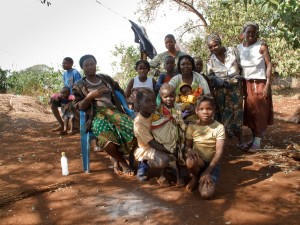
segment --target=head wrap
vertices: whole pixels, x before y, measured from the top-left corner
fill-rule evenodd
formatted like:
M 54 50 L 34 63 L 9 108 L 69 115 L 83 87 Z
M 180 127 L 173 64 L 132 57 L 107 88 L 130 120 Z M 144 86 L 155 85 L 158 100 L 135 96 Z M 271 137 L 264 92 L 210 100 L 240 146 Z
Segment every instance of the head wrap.
M 248 26 L 254 26 L 256 28 L 257 34 L 259 31 L 259 25 L 257 23 L 253 22 L 246 22 L 243 26 L 243 34 L 245 30 Z
M 96 58 L 92 55 L 87 54 L 87 55 L 82 56 L 79 61 L 79 66 L 80 64 L 81 69 L 83 69 L 83 64 L 85 60 L 90 58 L 94 59 L 95 62 L 97 63 L 97 62 Z
M 217 42 L 221 44 L 221 40 L 220 36 L 216 33 L 212 33 L 209 35 L 208 36 L 206 40 L 208 45 L 211 41 L 213 41 Z

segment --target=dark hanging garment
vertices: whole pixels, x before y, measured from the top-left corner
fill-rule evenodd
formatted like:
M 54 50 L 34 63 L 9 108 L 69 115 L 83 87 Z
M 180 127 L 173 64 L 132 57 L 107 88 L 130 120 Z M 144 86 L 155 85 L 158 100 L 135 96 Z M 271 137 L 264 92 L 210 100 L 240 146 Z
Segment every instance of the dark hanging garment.
M 148 38 L 146 33 L 144 29 L 135 23 L 130 20 L 128 21 L 132 24 L 131 29 L 133 30 L 135 37 L 134 41 L 140 44 L 140 51 L 145 53 L 150 59 L 152 59 L 158 54 L 152 44 Z

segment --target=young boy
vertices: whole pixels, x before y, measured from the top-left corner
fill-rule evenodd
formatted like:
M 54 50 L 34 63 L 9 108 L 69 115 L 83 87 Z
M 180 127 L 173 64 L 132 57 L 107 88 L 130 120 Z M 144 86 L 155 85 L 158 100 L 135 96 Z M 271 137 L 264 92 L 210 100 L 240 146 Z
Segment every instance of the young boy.
M 159 90 L 159 94 L 161 98 L 161 102 L 159 106 L 156 110 L 152 117 L 151 132 L 156 141 L 162 144 L 169 152 L 170 159 L 169 166 L 175 171 L 176 179 L 177 179 L 176 184 L 177 187 L 181 187 L 184 186 L 184 182 L 181 176 L 180 171 L 180 164 L 186 164 L 183 160 L 182 152 L 182 148 L 184 143 L 184 133 L 186 128 L 186 124 L 184 123 L 180 109 L 175 106 L 175 88 L 167 83 L 164 83 Z
M 161 73 L 156 84 L 155 89 L 158 92 L 163 83 L 168 83 L 175 74 L 175 58 L 171 56 L 166 56 L 164 60 L 164 67 L 166 71 L 165 73 Z
M 70 94 L 72 94 L 72 87 L 75 82 L 81 79 L 81 75 L 80 74 L 76 69 L 72 68 L 74 63 L 72 58 L 68 57 L 66 57 L 63 59 L 62 66 L 65 71 L 63 75 L 63 79 L 64 87 L 68 87 L 70 91 Z M 59 112 L 58 107 L 62 107 L 61 106 L 60 102 L 55 100 L 56 99 L 51 99 L 51 109 L 55 117 L 59 124 L 59 127 L 56 128 L 51 131 L 63 131 L 64 129 L 64 123 Z
M 74 101 L 74 96 L 72 95 L 70 95 L 70 90 L 68 87 L 64 87 L 61 91 L 61 93 L 52 95 L 51 100 L 52 101 L 53 100 L 60 103 L 62 116 L 63 121 L 64 125 L 64 129 L 61 131 L 60 132 L 61 135 L 64 135 L 68 133 L 68 125 L 70 120 L 70 129 L 69 134 L 75 134 L 74 129 L 74 109 L 72 103 L 73 99 Z
M 157 181 L 161 186 L 169 186 L 169 183 L 165 176 L 166 168 L 169 163 L 169 151 L 161 144 L 156 141 L 153 137 L 151 133 L 151 128 L 152 116 L 156 109 L 155 96 L 154 92 L 148 88 L 140 88 L 137 93 L 135 102 L 138 113 L 134 120 L 134 133 L 137 139 L 138 147 L 133 154 L 138 162 L 138 166 L 137 177 L 140 181 L 145 181 L 148 179 L 147 172 L 149 168 L 160 168 L 161 172 L 160 176 Z

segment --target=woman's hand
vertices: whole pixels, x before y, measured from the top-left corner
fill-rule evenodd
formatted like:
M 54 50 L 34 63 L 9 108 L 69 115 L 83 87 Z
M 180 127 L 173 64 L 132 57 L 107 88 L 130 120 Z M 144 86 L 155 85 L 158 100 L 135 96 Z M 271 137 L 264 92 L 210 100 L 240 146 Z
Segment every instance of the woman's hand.
M 102 90 L 98 88 L 99 89 L 96 89 L 88 93 L 87 97 L 91 99 L 93 99 L 97 98 L 101 96 L 103 92 Z
M 270 90 L 270 85 L 267 83 L 264 88 L 263 91 L 263 97 L 266 98 L 269 96 L 270 96 L 271 88 Z

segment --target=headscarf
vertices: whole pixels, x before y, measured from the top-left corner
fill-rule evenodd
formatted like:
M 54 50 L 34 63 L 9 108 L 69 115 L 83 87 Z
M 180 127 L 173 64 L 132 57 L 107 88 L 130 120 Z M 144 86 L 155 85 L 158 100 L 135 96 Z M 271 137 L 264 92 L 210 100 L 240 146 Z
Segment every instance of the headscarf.
M 257 33 L 259 33 L 259 25 L 257 23 L 253 22 L 246 22 L 243 26 L 243 34 L 245 30 L 248 26 L 254 26 L 256 29 Z
M 217 42 L 221 44 L 221 40 L 220 36 L 216 33 L 212 33 L 209 35 L 208 36 L 206 40 L 207 44 L 208 44 L 212 41 L 213 41 Z
M 97 62 L 96 58 L 92 55 L 87 54 L 87 55 L 82 56 L 79 61 L 79 66 L 80 64 L 81 69 L 83 69 L 83 64 L 86 59 L 90 58 L 94 59 L 96 63 L 97 63 Z

